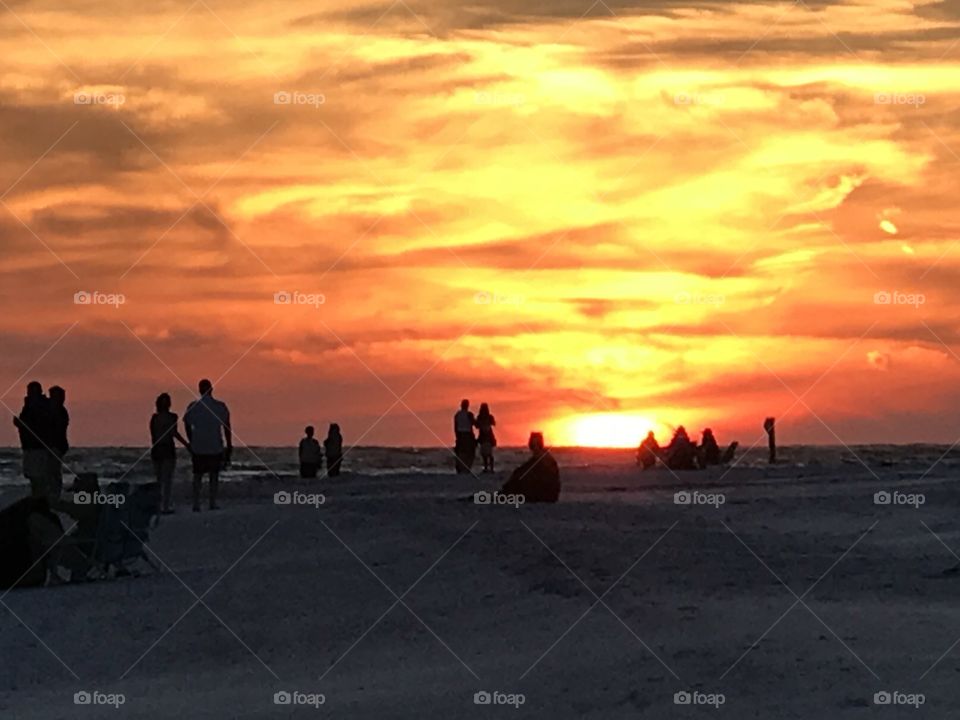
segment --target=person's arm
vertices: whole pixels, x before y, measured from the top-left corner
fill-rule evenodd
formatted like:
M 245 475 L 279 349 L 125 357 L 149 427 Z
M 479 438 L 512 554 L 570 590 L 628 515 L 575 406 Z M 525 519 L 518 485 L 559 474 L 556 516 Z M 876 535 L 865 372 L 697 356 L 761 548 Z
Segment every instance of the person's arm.
M 229 464 L 233 449 L 232 434 L 232 428 L 229 410 L 225 404 L 224 405 L 225 417 L 223 422 L 224 436 L 226 448 L 225 451 L 225 458 L 227 463 Z
M 180 434 L 176 428 L 176 424 L 175 422 L 172 430 L 174 439 L 180 442 L 186 449 L 191 450 L 190 442 Z
M 192 404 L 186 411 L 183 419 L 183 423 L 186 436 L 188 443 L 188 447 L 192 442 L 192 430 L 190 422 L 190 417 Z

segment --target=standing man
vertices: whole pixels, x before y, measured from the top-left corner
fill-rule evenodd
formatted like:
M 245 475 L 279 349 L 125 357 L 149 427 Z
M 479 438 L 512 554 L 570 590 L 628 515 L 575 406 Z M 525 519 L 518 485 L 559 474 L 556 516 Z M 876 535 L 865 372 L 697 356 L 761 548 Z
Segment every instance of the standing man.
M 23 473 L 30 483 L 32 497 L 45 497 L 55 499 L 59 496 L 59 492 L 55 492 L 55 482 L 53 475 L 54 454 L 51 446 L 53 438 L 53 419 L 49 400 L 43 392 L 42 385 L 36 381 L 32 381 L 27 386 L 23 407 L 19 415 L 14 417 L 13 421 L 18 431 L 22 450 Z
M 207 379 L 202 379 L 198 386 L 200 398 L 190 403 L 183 417 L 186 436 L 192 451 L 193 473 L 193 512 L 200 512 L 200 499 L 204 474 L 210 475 L 209 510 L 219 509 L 216 500 L 220 469 L 230 462 L 232 451 L 232 436 L 229 411 L 226 404 L 214 398 L 212 383 Z
M 476 448 L 476 440 L 473 429 L 477 424 L 473 413 L 469 411 L 469 399 L 462 399 L 459 411 L 455 414 L 454 419 L 456 467 L 456 473 L 470 473 L 475 456 Z
M 48 389 L 51 415 L 52 444 L 50 448 L 53 452 L 51 471 L 51 478 L 53 485 L 53 489 L 58 497 L 62 493 L 63 485 L 63 461 L 69 449 L 68 430 L 70 419 L 69 414 L 65 406 L 66 396 L 65 390 L 59 386 L 53 386 Z

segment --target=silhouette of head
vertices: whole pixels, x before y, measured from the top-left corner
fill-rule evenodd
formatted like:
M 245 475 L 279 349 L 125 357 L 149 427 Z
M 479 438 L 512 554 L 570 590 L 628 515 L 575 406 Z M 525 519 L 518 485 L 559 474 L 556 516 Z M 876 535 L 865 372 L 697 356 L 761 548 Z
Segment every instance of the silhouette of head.
M 545 450 L 545 446 L 542 432 L 531 432 L 528 444 L 529 448 L 533 454 L 542 454 Z
M 213 387 L 212 382 L 208 379 L 201 379 L 198 385 L 198 388 L 201 396 L 212 395 Z
M 464 398 L 461 402 L 460 406 L 462 410 L 467 410 L 469 407 L 469 400 Z
M 482 403 L 480 406 L 479 410 L 479 414 L 484 416 L 490 414 L 488 403 Z
M 59 386 L 51 386 L 48 391 L 50 399 L 57 405 L 65 405 L 66 395 L 65 390 Z
M 165 412 L 170 410 L 172 403 L 170 395 L 167 393 L 162 393 L 155 399 L 155 404 L 157 412 Z
M 329 434 L 339 434 L 340 432 L 340 426 L 336 423 L 332 423 L 329 428 Z
M 95 492 L 99 490 L 98 474 L 94 472 L 81 472 L 76 475 L 73 485 L 73 492 Z
M 39 397 L 43 395 L 43 391 L 41 383 L 37 381 L 32 381 L 27 384 L 26 393 L 27 397 L 34 398 Z
M 654 439 L 655 437 L 655 435 L 653 431 L 652 430 L 648 432 L 647 437 L 649 439 Z
M 305 432 L 306 436 L 311 438 L 314 436 L 315 430 L 314 426 L 306 426 L 305 428 Z

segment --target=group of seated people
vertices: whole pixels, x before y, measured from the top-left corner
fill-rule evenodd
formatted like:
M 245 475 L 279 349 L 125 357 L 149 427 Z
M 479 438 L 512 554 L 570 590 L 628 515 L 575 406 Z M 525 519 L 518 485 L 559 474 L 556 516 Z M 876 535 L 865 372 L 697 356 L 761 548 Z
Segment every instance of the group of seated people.
M 722 453 L 711 428 L 704 429 L 699 446 L 690 437 L 682 424 L 676 431 L 667 447 L 660 448 L 652 430 L 640 444 L 637 454 L 637 462 L 644 470 L 654 467 L 658 460 L 670 470 L 686 470 L 701 469 L 727 463 L 731 460 L 739 443 L 734 442 Z

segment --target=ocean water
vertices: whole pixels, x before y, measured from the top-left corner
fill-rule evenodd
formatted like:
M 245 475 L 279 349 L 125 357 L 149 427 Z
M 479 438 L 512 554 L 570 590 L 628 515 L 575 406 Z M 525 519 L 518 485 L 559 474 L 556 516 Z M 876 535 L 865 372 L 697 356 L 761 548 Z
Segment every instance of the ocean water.
M 879 472 L 892 469 L 905 473 L 922 474 L 936 464 L 937 474 L 955 473 L 960 466 L 960 449 L 942 445 L 862 445 L 849 447 L 831 446 L 785 446 L 778 449 L 778 474 L 790 475 L 793 471 L 826 473 L 856 470 Z M 357 447 L 348 451 L 343 464 L 343 472 L 379 476 L 415 474 L 450 475 L 454 467 L 452 450 L 444 448 Z M 148 448 L 144 447 L 73 448 L 66 458 L 67 478 L 75 472 L 93 471 L 103 479 L 136 482 L 151 480 L 153 475 Z M 253 479 L 287 478 L 298 475 L 296 447 L 244 447 L 235 449 L 232 466 L 221 476 L 225 482 Z M 631 449 L 553 448 L 553 453 L 564 469 L 587 469 L 611 474 L 634 468 L 635 451 Z M 0 448 L 0 486 L 25 484 L 21 471 L 21 454 L 18 448 Z M 736 463 L 739 468 L 768 468 L 766 447 L 757 447 L 738 454 Z M 503 470 L 515 467 L 527 457 L 526 448 L 498 448 L 496 454 L 497 468 Z M 178 459 L 178 474 L 189 472 L 189 455 L 180 449 Z M 473 471 L 478 472 L 482 465 L 478 459 Z

